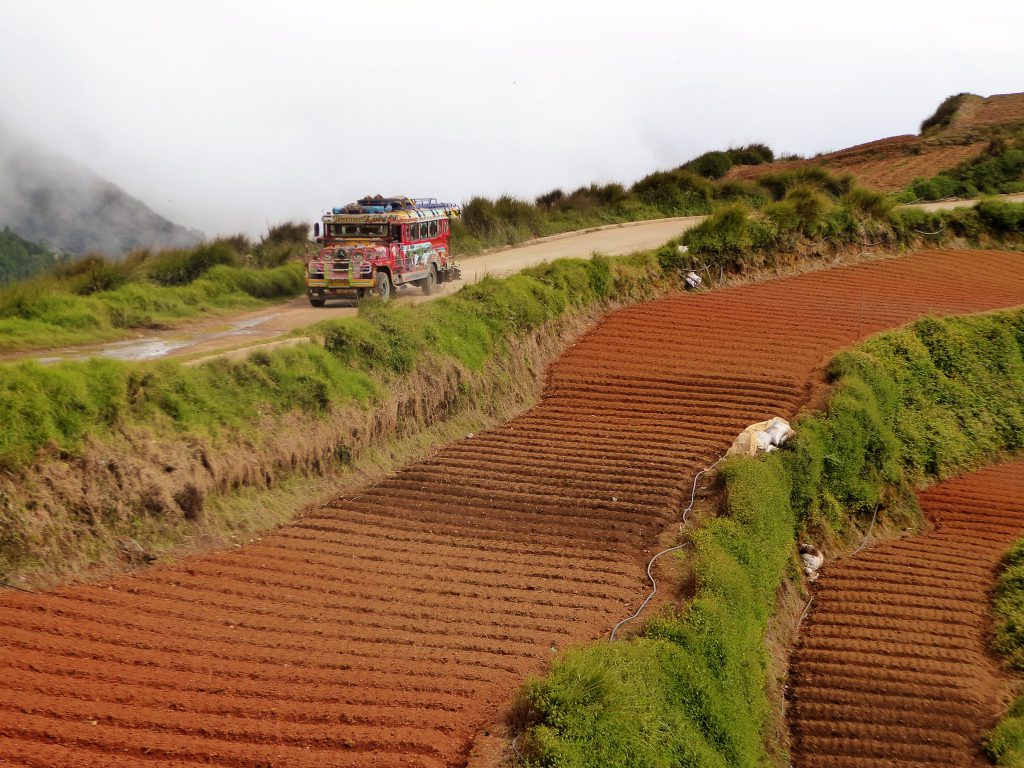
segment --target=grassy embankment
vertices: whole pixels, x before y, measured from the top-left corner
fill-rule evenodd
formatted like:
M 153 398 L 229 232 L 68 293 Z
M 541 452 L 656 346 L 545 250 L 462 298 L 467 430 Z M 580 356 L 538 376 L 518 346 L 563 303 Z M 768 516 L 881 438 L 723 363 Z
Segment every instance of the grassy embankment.
M 55 265 L 47 274 L 0 288 L 0 353 L 122 338 L 128 330 L 160 328 L 185 318 L 262 305 L 268 300 L 294 296 L 304 288 L 303 265 L 288 261 L 304 249 L 307 227 L 303 224 L 285 224 L 272 228 L 261 242 L 255 246 L 241 235 L 186 249 L 134 252 L 117 262 L 97 255 Z
M 1009 667 L 1018 672 L 1024 672 L 1024 538 L 1016 543 L 1004 557 L 1003 568 L 994 591 L 994 609 L 996 624 L 992 645 L 995 650 L 1004 657 Z M 997 765 L 1009 768 L 1024 768 L 1024 693 L 1020 693 L 998 724 L 986 737 L 985 749 Z
M 960 243 L 989 244 L 1011 247 L 1020 245 L 1024 231 L 1024 205 L 996 200 L 985 200 L 975 207 L 929 213 L 917 208 L 901 208 L 881 194 L 853 186 L 851 177 L 835 178 L 819 167 L 761 176 L 757 183 L 770 193 L 773 201 L 756 211 L 740 203 L 719 208 L 709 218 L 658 253 L 665 265 L 706 271 L 710 274 L 760 267 L 781 266 L 794 259 L 867 248 L 896 249 L 907 247 L 936 246 Z M 681 255 L 675 245 L 687 245 L 689 252 Z
M 778 683 L 770 677 L 765 637 L 782 582 L 801 578 L 794 558 L 797 539 L 808 531 L 820 537 L 850 532 L 870 519 L 877 505 L 880 519 L 905 523 L 917 514 L 911 488 L 990 461 L 1001 452 L 1024 449 L 1024 310 L 990 315 L 923 320 L 900 330 L 881 334 L 834 358 L 828 369 L 833 388 L 826 410 L 799 419 L 796 437 L 786 449 L 759 459 L 733 458 L 722 467 L 723 509 L 693 535 L 693 550 L 684 556 L 696 577 L 696 595 L 690 603 L 666 611 L 649 621 L 637 638 L 610 644 L 602 642 L 564 654 L 545 679 L 530 682 L 521 693 L 514 716 L 525 732 L 519 746 L 530 766 L 752 766 L 787 761 L 769 735 Z
M 536 382 L 543 363 L 557 352 L 559 339 L 602 308 L 651 297 L 674 286 L 678 268 L 701 251 L 695 243 L 685 256 L 672 247 L 634 257 L 556 262 L 505 280 L 487 280 L 429 304 L 414 307 L 365 305 L 359 317 L 322 323 L 312 330 L 315 343 L 258 352 L 245 361 L 216 360 L 189 369 L 171 361 L 130 365 L 112 360 L 0 366 L 0 506 L 0 571 L 52 570 L 110 557 L 122 536 L 165 550 L 199 530 L 216 534 L 217 514 L 204 515 L 204 500 L 276 485 L 285 477 L 311 476 L 478 407 L 485 409 L 482 418 L 498 418 L 492 406 L 523 382 Z M 735 254 L 718 262 L 727 273 L 738 273 L 784 260 Z M 852 207 L 843 219 L 856 222 L 851 231 L 876 230 L 875 215 Z M 977 237 L 991 236 L 983 221 Z
M 353 462 L 358 453 L 416 433 L 475 406 L 492 409 L 524 386 L 531 392 L 545 362 L 577 320 L 609 306 L 649 298 L 673 285 L 651 254 L 614 259 L 560 260 L 499 281 L 489 278 L 429 304 L 412 307 L 366 303 L 358 317 L 321 322 L 310 330 L 316 342 L 256 353 L 241 362 L 221 359 L 190 368 L 171 361 L 136 365 L 103 359 L 43 366 L 29 361 L 0 368 L 0 464 L 0 574 L 53 571 L 114 555 L 122 538 L 131 536 L 145 548 L 173 543 L 206 522 L 215 529 L 216 520 L 204 520 L 204 499 L 246 488 L 272 486 L 284 478 Z M 547 344 L 543 355 L 533 348 Z

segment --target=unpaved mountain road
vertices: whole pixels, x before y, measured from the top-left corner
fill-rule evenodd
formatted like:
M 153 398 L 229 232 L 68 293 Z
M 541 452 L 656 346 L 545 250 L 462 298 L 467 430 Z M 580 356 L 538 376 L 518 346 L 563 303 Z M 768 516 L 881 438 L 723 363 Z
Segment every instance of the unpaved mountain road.
M 356 315 L 358 311 L 354 302 L 335 302 L 323 308 L 312 308 L 303 296 L 275 306 L 230 316 L 196 320 L 194 324 L 111 343 L 0 355 L 0 362 L 27 359 L 51 362 L 66 359 L 83 359 L 100 356 L 128 360 L 141 360 L 172 357 L 198 362 L 218 356 L 245 357 L 254 346 L 265 348 L 304 340 L 282 336 L 322 320 Z M 658 247 L 704 220 L 704 215 L 628 223 L 560 234 L 482 255 L 461 259 L 464 279 L 441 287 L 432 297 L 423 296 L 417 288 L 403 288 L 398 295 L 401 302 L 416 303 L 452 293 L 463 285 L 477 281 L 487 276 L 503 277 L 539 263 L 564 257 L 587 258 L 597 253 L 614 256 Z M 978 200 L 952 200 L 913 205 L 929 211 L 974 206 Z M 1003 196 L 1007 201 L 1024 201 L 1024 194 Z
M 240 356 L 248 353 L 249 347 L 276 339 L 296 329 L 308 326 L 322 320 L 357 315 L 355 302 L 333 302 L 322 308 L 312 308 L 304 296 L 274 306 L 231 316 L 197 320 L 194 324 L 118 342 L 3 355 L 0 360 L 35 359 L 45 362 L 101 356 L 130 360 L 141 360 L 168 357 L 201 359 L 235 349 Z M 694 216 L 630 223 L 552 236 L 498 251 L 462 259 L 463 280 L 440 286 L 432 297 L 423 296 L 418 288 L 406 287 L 399 292 L 399 302 L 416 303 L 452 293 L 465 284 L 475 282 L 487 276 L 503 277 L 531 266 L 563 257 L 588 258 L 596 252 L 611 256 L 651 249 L 661 245 L 702 221 L 706 217 Z

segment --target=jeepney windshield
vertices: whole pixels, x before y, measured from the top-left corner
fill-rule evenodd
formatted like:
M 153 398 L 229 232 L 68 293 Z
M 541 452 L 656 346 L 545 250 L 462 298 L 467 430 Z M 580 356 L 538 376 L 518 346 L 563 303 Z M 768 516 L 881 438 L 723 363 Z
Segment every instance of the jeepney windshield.
M 385 238 L 388 234 L 388 228 L 387 224 L 332 224 L 326 224 L 326 233 L 328 237 L 335 238 Z

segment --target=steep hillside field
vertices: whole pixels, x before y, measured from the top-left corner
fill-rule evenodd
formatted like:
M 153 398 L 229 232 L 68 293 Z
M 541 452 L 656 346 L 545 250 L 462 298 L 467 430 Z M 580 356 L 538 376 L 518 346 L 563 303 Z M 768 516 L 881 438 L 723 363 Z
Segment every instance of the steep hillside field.
M 1024 274 L 1019 253 L 933 251 L 764 283 L 669 298 L 619 311 L 607 316 L 551 367 L 539 405 L 501 427 L 468 437 L 351 498 L 342 498 L 249 545 L 94 585 L 71 586 L 45 594 L 0 594 L 0 757 L 22 765 L 128 766 L 139 765 L 462 766 L 476 731 L 489 724 L 525 676 L 540 671 L 560 648 L 605 634 L 644 594 L 643 568 L 656 535 L 675 518 L 694 471 L 720 456 L 740 429 L 769 415 L 792 414 L 806 401 L 820 367 L 833 351 L 871 333 L 931 313 L 961 313 L 1024 304 Z
M 1024 533 L 1024 465 L 1018 461 L 953 479 L 920 494 L 921 507 L 933 528 L 925 534 L 877 545 L 825 568 L 791 669 L 790 684 L 794 763 L 798 768 L 872 766 L 990 766 L 981 751 L 981 737 L 1001 713 L 1009 686 L 988 651 L 990 593 L 996 569 L 1005 550 Z
M 993 128 L 1024 124 L 1024 94 L 1008 94 L 983 98 L 971 95 L 964 98 L 948 126 L 925 136 L 905 135 L 891 137 L 824 154 L 818 157 L 753 166 L 736 166 L 727 174 L 726 179 L 749 181 L 771 172 L 820 165 L 837 174 L 851 174 L 859 184 L 883 192 L 893 192 L 907 187 L 914 179 L 930 177 L 980 155 L 989 147 L 989 134 Z

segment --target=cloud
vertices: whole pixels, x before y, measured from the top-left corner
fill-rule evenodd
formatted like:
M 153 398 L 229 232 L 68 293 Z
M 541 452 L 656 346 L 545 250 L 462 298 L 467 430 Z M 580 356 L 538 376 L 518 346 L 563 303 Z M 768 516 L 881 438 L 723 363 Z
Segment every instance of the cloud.
M 0 80 L 1 117 L 19 130 L 95 169 L 172 220 L 212 233 L 244 230 L 252 234 L 281 219 L 313 219 L 322 209 L 368 193 L 427 195 L 457 199 L 508 192 L 529 197 L 555 186 L 572 187 L 595 180 L 629 180 L 726 144 L 765 141 L 778 150 L 813 153 L 913 130 L 944 96 L 962 90 L 989 93 L 1019 90 L 1016 34 L 1024 25 L 1024 4 L 1008 3 L 998 12 L 975 14 L 952 2 L 862 3 L 856 7 L 804 2 L 704 4 L 680 2 L 520 2 L 514 6 L 475 2 L 234 2 L 144 3 L 58 0 L 44 5 L 8 2 L 0 38 L 0 68 L 18 75 Z

